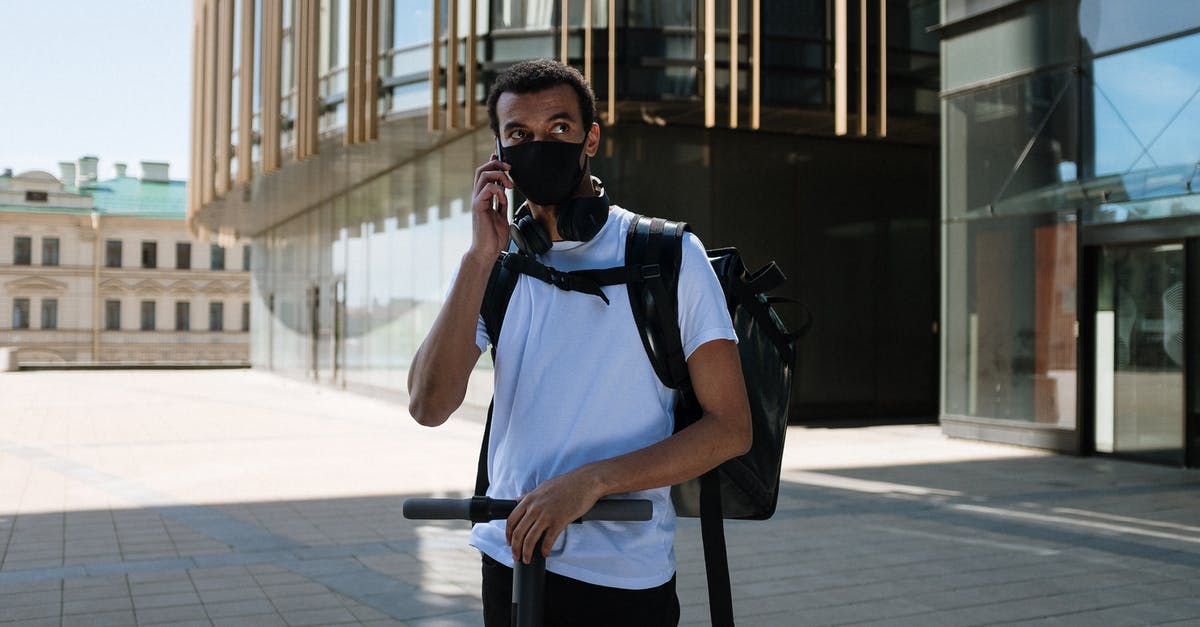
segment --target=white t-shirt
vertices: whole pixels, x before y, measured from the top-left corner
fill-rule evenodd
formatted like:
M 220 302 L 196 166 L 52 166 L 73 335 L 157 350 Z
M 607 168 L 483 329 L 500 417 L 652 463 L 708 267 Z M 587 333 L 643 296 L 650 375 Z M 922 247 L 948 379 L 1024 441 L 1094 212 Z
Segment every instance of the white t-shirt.
M 641 449 L 672 435 L 675 392 L 662 385 L 650 364 L 632 314 L 626 285 L 603 287 L 610 306 L 594 295 L 565 291 L 522 274 L 518 280 L 506 312 L 496 353 L 494 407 L 488 457 L 491 498 L 517 499 L 545 481 L 586 464 Z M 673 549 L 675 518 L 668 486 L 614 497 L 651 499 L 655 514 L 649 522 L 587 522 L 569 525 L 546 563 L 550 571 L 592 584 L 628 589 L 645 589 L 666 583 L 676 571 Z M 701 242 L 689 233 L 684 238 L 679 281 L 679 324 L 686 357 L 704 343 L 718 339 L 736 340 L 721 290 Z M 538 261 L 561 271 L 607 268 L 624 264 L 626 235 L 635 214 L 614 206 L 603 229 L 589 242 L 558 242 Z M 502 564 L 512 566 L 511 550 L 505 542 L 505 520 L 475 525 L 470 543 Z M 481 318 L 475 340 L 482 352 L 487 350 L 488 338 Z

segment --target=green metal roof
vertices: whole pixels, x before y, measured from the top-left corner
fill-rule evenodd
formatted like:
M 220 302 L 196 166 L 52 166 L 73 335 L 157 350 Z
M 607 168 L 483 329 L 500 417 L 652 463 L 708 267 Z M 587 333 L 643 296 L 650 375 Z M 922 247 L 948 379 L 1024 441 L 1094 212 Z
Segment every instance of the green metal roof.
M 183 220 L 186 216 L 186 181 L 175 180 L 164 182 L 144 181 L 140 179 L 126 176 L 85 184 L 78 192 L 93 197 L 96 208 L 103 215 L 120 215 L 124 216 Z
M 64 192 L 92 196 L 95 209 L 102 215 L 123 216 L 145 218 L 183 220 L 186 216 L 186 181 L 174 180 L 166 182 L 144 181 L 138 178 L 125 176 L 85 184 L 80 188 L 70 185 L 64 185 Z M 43 205 L 37 206 L 0 204 L 0 211 L 27 213 L 75 214 L 90 215 L 91 209 Z M 11 180 L 6 177 L 0 177 L 0 189 L 10 187 Z

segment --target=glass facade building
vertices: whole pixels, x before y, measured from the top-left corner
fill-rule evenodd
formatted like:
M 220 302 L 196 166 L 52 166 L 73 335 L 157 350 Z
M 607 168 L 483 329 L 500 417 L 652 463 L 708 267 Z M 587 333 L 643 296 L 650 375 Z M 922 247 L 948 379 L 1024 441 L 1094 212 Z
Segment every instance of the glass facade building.
M 1077 0 L 1032 2 L 944 0 L 938 32 L 942 39 L 942 347 L 941 422 L 946 433 L 1083 453 L 1111 454 L 1178 465 L 1200 466 L 1200 238 L 1200 65 L 1200 13 L 1192 1 Z
M 339 386 L 404 391 L 410 359 L 431 325 L 472 234 L 468 204 L 473 171 L 494 149 L 482 100 L 496 74 L 521 59 L 560 58 L 581 70 L 598 93 L 602 147 L 593 165 L 614 202 L 639 213 L 688 220 L 709 247 L 736 245 L 754 266 L 775 258 L 791 278 L 786 290 L 810 308 L 816 324 L 801 348 L 791 414 L 798 420 L 887 415 L 933 416 L 937 413 L 939 80 L 938 3 L 933 0 L 689 0 L 648 2 L 637 0 L 195 0 L 190 225 L 199 234 L 219 240 L 252 237 L 251 358 L 254 366 Z M 491 383 L 485 375 L 471 397 L 486 402 Z M 797 323 L 803 314 L 783 309 Z

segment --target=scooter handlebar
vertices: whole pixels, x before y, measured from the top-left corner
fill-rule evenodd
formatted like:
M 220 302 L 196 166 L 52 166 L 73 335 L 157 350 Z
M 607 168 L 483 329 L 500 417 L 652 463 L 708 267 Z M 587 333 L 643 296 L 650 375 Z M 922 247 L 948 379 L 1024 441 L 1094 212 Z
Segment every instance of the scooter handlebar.
M 435 520 L 472 520 L 470 515 L 471 509 L 471 499 L 416 498 L 409 498 L 404 501 L 402 509 L 404 517 L 408 519 Z
M 493 499 L 486 497 L 474 497 L 469 499 L 414 498 L 406 499 L 403 504 L 403 516 L 409 519 L 432 520 L 466 520 L 476 522 L 484 522 L 508 517 L 519 502 L 512 500 Z M 643 499 L 610 499 L 599 501 L 577 521 L 646 521 L 652 519 L 653 507 L 651 501 Z

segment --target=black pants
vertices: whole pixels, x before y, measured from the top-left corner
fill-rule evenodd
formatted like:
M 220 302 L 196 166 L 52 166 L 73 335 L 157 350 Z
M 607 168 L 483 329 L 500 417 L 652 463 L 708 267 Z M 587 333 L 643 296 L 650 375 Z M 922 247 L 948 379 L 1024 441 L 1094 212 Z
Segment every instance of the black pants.
M 544 616 L 546 626 L 585 627 L 620 626 L 673 627 L 679 624 L 680 613 L 675 577 L 661 586 L 643 590 L 629 590 L 589 584 L 547 571 Z M 485 624 L 489 627 L 507 627 L 511 621 L 513 570 L 483 554 L 482 576 L 482 590 Z

